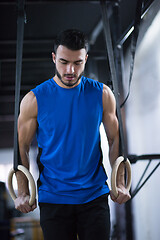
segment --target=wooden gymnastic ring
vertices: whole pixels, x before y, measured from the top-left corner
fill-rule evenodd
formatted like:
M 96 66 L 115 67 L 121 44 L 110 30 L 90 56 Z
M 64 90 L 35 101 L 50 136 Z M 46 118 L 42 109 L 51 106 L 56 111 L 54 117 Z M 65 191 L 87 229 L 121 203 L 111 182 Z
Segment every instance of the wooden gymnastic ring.
M 118 193 L 116 184 L 117 174 L 118 169 L 121 163 L 124 162 L 127 172 L 127 179 L 126 188 L 129 192 L 131 185 L 131 167 L 130 163 L 128 159 L 127 158 L 125 162 L 124 159 L 124 158 L 125 157 L 121 156 L 117 158 L 113 166 L 111 176 L 111 188 L 115 197 L 117 198 L 118 197 Z
M 18 165 L 17 169 L 22 172 L 24 173 L 28 180 L 31 188 L 31 193 L 29 201 L 29 205 L 32 206 L 34 204 L 36 196 L 36 188 L 34 180 L 31 174 L 26 167 L 22 166 L 23 165 Z M 9 173 L 8 178 L 8 188 L 10 195 L 13 200 L 14 201 L 17 197 L 13 189 L 12 181 L 13 175 L 16 171 L 12 168 Z

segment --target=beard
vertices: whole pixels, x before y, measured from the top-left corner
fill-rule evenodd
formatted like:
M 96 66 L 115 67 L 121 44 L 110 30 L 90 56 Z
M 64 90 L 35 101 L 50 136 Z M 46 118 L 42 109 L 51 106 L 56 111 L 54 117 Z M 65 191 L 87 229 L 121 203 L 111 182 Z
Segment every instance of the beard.
M 63 78 L 58 71 L 56 67 L 55 72 L 55 73 L 60 80 L 64 85 L 68 87 L 72 87 L 76 85 L 77 84 L 79 80 L 82 76 L 84 72 L 83 70 L 81 73 L 74 82 L 69 81 L 67 82 L 63 81 Z M 76 78 L 76 75 L 74 74 L 64 74 L 64 77 L 68 77 L 67 76 L 71 77 L 71 76 L 75 78 Z

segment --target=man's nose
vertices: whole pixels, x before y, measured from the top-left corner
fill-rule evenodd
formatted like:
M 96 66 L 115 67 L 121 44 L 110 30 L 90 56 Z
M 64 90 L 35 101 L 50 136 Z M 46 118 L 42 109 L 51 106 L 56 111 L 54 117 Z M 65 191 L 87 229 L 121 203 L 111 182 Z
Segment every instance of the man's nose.
M 69 74 L 73 74 L 75 72 L 74 65 L 72 64 L 68 64 L 67 67 L 67 73 Z

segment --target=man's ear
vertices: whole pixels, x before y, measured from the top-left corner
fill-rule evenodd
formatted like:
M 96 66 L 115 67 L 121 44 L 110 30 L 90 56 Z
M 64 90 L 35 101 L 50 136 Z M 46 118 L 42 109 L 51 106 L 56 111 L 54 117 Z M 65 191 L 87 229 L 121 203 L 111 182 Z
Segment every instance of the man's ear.
M 56 56 L 54 52 L 52 52 L 52 59 L 55 64 L 56 61 Z
M 88 54 L 86 54 L 85 61 L 86 64 L 88 58 Z

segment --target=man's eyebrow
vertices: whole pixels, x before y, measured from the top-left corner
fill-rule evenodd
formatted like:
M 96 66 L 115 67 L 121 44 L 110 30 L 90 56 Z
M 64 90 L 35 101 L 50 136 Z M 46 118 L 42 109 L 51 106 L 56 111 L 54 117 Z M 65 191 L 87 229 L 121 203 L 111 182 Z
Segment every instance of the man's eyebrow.
M 83 61 L 81 58 L 80 60 L 77 60 L 74 62 L 78 63 Z
M 69 61 L 68 60 L 61 58 L 58 60 L 68 63 Z M 80 59 L 73 62 L 78 63 L 84 62 L 83 61 L 83 59 Z
M 60 61 L 68 62 L 66 59 L 60 58 Z

